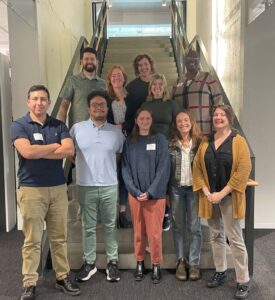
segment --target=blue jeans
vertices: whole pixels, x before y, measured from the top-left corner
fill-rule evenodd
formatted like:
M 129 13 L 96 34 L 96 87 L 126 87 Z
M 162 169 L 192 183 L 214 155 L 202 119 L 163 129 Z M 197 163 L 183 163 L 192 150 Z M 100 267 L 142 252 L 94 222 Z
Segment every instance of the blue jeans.
M 172 223 L 174 242 L 176 254 L 177 259 L 184 258 L 189 265 L 199 265 L 200 261 L 200 256 L 202 240 L 201 225 L 200 219 L 198 216 L 198 205 L 199 203 L 198 194 L 192 191 L 192 186 L 188 187 L 172 187 L 171 191 L 170 196 L 172 211 Z

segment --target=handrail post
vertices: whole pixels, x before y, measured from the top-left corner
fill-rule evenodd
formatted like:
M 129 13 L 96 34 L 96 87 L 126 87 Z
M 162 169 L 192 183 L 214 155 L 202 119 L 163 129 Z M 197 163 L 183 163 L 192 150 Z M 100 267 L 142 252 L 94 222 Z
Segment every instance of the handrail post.
M 245 221 L 244 238 L 247 250 L 248 256 L 248 267 L 250 276 L 253 276 L 254 258 L 254 210 L 255 202 L 254 204 L 255 194 L 255 186 L 247 186 L 246 193 L 246 208 Z M 252 165 L 251 178 L 254 179 L 255 177 L 255 157 L 251 158 Z

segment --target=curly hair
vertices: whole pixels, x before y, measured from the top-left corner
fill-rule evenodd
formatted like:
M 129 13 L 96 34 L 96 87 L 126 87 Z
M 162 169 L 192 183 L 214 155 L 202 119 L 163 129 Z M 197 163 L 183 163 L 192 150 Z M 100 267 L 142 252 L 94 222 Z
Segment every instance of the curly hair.
M 139 76 L 138 65 L 141 60 L 145 58 L 148 60 L 151 66 L 151 72 L 154 73 L 155 73 L 155 64 L 154 60 L 151 55 L 150 55 L 146 53 L 142 53 L 144 54 L 140 54 L 135 57 L 133 63 L 134 72 L 137 77 Z

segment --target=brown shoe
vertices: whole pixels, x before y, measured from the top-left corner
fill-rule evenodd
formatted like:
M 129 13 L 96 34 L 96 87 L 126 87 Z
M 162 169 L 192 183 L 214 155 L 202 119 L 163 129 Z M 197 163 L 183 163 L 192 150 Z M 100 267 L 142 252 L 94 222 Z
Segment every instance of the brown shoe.
M 199 278 L 200 280 L 200 271 L 199 266 L 193 265 L 189 267 L 189 280 L 194 281 L 198 280 Z
M 177 263 L 176 270 L 176 278 L 181 281 L 186 281 L 187 279 L 186 267 L 185 260 L 182 258 L 180 258 Z

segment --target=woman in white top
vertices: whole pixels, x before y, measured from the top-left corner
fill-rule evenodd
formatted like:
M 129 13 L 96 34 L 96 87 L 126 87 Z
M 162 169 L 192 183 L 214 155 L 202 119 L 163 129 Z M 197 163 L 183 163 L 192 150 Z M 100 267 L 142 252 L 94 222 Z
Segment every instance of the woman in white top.
M 169 144 L 169 149 L 171 164 L 171 169 L 169 185 L 169 192 L 172 211 L 172 224 L 174 241 L 177 261 L 176 274 L 176 278 L 183 281 L 187 280 L 187 274 L 186 270 L 189 266 L 189 280 L 198 280 L 200 276 L 200 271 L 199 267 L 201 247 L 201 224 L 198 215 L 198 195 L 192 191 L 192 162 L 201 140 L 201 133 L 196 123 L 188 111 L 182 110 L 176 116 L 174 132 Z

